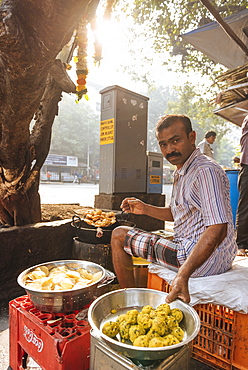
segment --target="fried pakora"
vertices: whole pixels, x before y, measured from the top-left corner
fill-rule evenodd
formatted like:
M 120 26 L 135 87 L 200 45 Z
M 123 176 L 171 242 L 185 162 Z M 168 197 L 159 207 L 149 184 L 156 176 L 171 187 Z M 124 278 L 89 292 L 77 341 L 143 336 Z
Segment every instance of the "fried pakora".
M 97 227 L 107 227 L 115 223 L 116 222 L 116 218 L 114 212 L 105 212 L 99 209 L 95 209 L 97 210 L 91 210 L 87 212 L 84 216 L 83 221 L 87 223 L 89 225 Z
M 105 334 L 111 337 L 119 334 L 122 342 L 128 343 L 129 340 L 134 346 L 143 347 L 161 347 L 168 346 L 179 343 L 184 339 L 184 331 L 179 325 L 183 318 L 183 312 L 179 309 L 171 309 L 168 304 L 161 304 L 156 309 L 149 305 L 143 306 L 140 313 L 137 309 L 130 310 L 125 313 L 118 316 L 116 320 L 117 327 L 112 327 L 113 323 L 110 321 L 108 327 L 105 323 L 102 330 Z
M 110 321 L 105 323 L 102 329 L 103 334 L 107 335 L 107 336 L 112 338 L 116 337 L 116 336 L 119 332 L 119 324 L 116 322 L 114 322 Z
M 138 325 L 132 325 L 129 330 L 129 338 L 132 343 L 133 343 L 135 339 L 142 335 L 145 335 L 146 334 L 146 330 Z
M 149 342 L 147 337 L 146 335 L 142 335 L 140 336 L 134 340 L 133 344 L 134 346 L 143 347 L 147 347 L 149 346 Z

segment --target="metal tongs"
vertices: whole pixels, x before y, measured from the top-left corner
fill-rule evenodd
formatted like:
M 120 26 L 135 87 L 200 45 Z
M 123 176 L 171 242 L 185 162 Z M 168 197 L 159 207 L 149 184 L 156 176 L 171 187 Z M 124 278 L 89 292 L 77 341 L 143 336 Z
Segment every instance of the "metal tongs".
M 122 221 L 128 221 L 130 214 L 131 213 L 127 213 L 123 211 L 122 212 L 115 215 L 117 222 Z

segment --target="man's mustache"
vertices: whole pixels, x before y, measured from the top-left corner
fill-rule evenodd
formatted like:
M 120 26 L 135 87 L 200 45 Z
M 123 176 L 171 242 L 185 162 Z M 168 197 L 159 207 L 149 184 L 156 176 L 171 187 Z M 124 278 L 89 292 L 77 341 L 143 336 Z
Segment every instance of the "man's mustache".
M 168 160 L 170 157 L 176 157 L 179 156 L 177 157 L 181 156 L 181 153 L 179 152 L 173 152 L 168 154 L 167 154 L 165 158 Z

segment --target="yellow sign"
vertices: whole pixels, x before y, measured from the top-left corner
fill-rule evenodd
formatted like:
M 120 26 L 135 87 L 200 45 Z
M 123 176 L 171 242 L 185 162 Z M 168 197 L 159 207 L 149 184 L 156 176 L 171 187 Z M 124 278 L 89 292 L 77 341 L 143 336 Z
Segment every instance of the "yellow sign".
M 114 118 L 106 120 L 100 122 L 100 145 L 102 145 L 114 143 Z
M 161 182 L 161 176 L 157 175 L 150 175 L 150 184 L 160 184 Z

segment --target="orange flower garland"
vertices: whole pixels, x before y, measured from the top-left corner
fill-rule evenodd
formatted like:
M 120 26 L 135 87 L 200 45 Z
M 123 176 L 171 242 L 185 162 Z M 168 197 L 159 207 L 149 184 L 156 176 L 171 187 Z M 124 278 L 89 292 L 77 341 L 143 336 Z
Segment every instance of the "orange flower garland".
M 77 103 L 84 95 L 87 101 L 88 100 L 86 82 L 87 77 L 88 73 L 87 60 L 87 47 L 88 43 L 87 28 L 88 20 L 85 18 L 80 21 L 76 35 L 78 48 L 77 51 L 77 57 L 75 57 L 77 78 L 77 84 L 76 88 L 77 94 Z M 98 39 L 96 33 L 96 18 L 94 18 L 91 23 L 92 30 L 95 35 L 95 40 L 94 44 L 95 48 L 95 52 L 94 56 L 95 64 L 100 64 L 102 57 L 102 44 Z M 105 8 L 104 17 L 103 15 L 104 20 L 110 20 L 112 11 L 116 0 L 107 0 Z
M 87 94 L 86 79 L 88 74 L 87 61 L 87 46 L 88 42 L 87 31 L 87 27 L 88 21 L 84 18 L 79 24 L 77 35 L 77 42 L 78 46 L 76 62 L 77 84 L 76 88 L 77 92 L 78 102 L 82 97 L 83 95 Z M 87 100 L 87 95 L 86 98 Z

